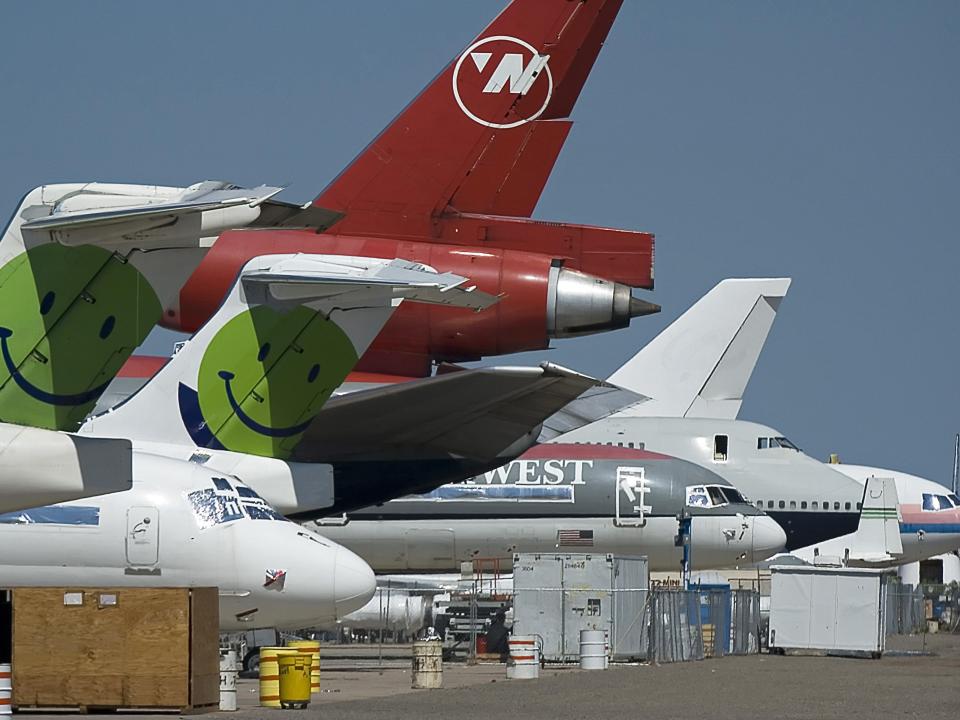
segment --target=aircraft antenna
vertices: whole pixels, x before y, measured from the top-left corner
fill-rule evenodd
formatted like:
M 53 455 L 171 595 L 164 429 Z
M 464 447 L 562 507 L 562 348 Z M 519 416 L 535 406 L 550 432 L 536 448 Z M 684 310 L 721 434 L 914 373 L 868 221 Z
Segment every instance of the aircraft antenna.
M 953 494 L 956 496 L 960 487 L 960 433 L 956 435 L 955 449 L 954 466 L 953 470 L 952 487 Z

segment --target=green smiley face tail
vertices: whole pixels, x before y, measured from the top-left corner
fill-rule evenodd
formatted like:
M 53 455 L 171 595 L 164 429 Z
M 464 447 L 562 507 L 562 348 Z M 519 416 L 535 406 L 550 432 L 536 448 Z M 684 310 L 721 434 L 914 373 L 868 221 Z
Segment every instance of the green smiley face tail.
M 97 399 L 137 346 L 141 344 L 161 315 L 160 303 L 153 289 L 135 267 L 108 251 L 94 246 L 66 247 L 53 243 L 37 246 L 9 261 L 0 272 L 0 421 L 58 430 L 74 430 L 95 405 Z
M 192 439 L 199 445 L 276 458 L 289 458 L 312 419 L 358 361 L 356 350 L 346 333 L 337 324 L 304 305 L 283 314 L 267 306 L 257 306 L 232 318 L 213 336 L 200 362 L 196 393 L 181 384 L 179 400 L 181 416 Z

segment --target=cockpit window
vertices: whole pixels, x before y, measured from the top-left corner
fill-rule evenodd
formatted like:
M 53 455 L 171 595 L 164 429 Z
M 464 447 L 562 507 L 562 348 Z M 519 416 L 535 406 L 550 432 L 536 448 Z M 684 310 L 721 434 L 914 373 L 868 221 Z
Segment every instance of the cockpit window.
M 704 486 L 687 486 L 687 505 L 693 507 L 718 507 L 729 504 L 737 504 L 746 503 L 745 499 L 736 489 L 729 486 L 708 485 Z
M 746 501 L 742 494 L 733 487 L 723 487 L 721 491 L 728 503 L 732 504 L 745 503 Z
M 922 498 L 922 509 L 928 511 L 937 511 L 953 509 L 954 505 L 946 495 L 923 493 Z
M 785 437 L 762 437 L 758 439 L 757 446 L 759 450 L 781 448 L 799 451 L 798 447 Z
M 286 521 L 284 517 L 278 513 L 252 489 L 238 483 L 234 485 L 224 478 L 211 478 L 212 487 L 194 491 L 187 494 L 187 498 L 191 505 L 197 522 L 201 529 L 242 519 Z
M 959 499 L 957 495 L 951 493 L 948 496 L 953 503 L 955 507 L 960 507 L 960 497 Z

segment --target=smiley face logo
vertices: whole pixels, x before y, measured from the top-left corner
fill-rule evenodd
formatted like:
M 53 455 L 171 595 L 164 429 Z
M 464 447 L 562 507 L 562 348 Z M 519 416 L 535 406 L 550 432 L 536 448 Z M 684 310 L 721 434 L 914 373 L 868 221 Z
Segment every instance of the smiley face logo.
M 352 343 L 340 327 L 312 309 L 301 306 L 283 314 L 265 306 L 258 306 L 233 318 L 218 331 L 205 350 L 198 373 L 196 392 L 181 383 L 179 390 L 180 411 L 185 426 L 192 439 L 200 446 L 281 458 L 288 458 L 316 414 L 359 359 Z
M 141 343 L 160 317 L 160 303 L 149 284 L 132 264 L 96 246 L 65 247 L 52 242 L 32 248 L 0 268 L 0 420 L 50 429 L 73 430 L 84 418 L 133 350 Z

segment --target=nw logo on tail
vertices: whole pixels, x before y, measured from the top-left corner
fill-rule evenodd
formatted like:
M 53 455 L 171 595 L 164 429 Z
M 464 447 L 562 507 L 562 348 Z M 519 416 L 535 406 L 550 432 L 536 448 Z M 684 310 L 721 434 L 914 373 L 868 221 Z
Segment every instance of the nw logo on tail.
M 509 36 L 492 36 L 478 41 L 469 47 L 458 59 L 453 71 L 453 94 L 459 106 L 468 117 L 484 126 L 502 129 L 512 128 L 534 120 L 546 110 L 552 96 L 553 80 L 548 63 L 549 55 L 540 55 L 533 46 L 526 42 Z M 504 93 L 515 97 L 509 107 L 504 107 Z

